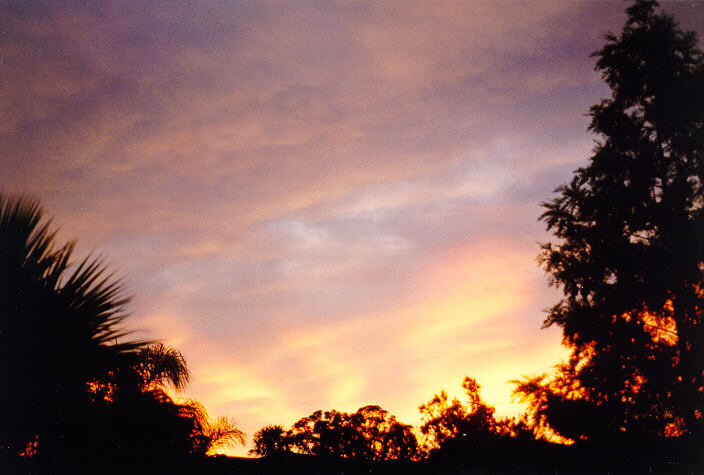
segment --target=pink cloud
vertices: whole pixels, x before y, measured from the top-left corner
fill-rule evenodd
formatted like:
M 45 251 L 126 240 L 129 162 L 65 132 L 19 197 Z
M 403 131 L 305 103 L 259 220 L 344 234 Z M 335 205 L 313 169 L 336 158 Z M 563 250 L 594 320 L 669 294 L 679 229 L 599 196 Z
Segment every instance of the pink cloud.
M 318 408 L 350 410 L 376 402 L 409 422 L 417 422 L 416 407 L 444 387 L 458 389 L 465 373 L 478 378 L 487 400 L 506 414 L 514 412 L 507 380 L 548 369 L 560 359 L 559 331 L 539 331 L 543 309 L 557 298 L 534 263 L 538 241 L 545 240 L 537 205 L 589 155 L 591 144 L 584 112 L 606 92 L 588 54 L 600 46 L 606 30 L 620 28 L 622 4 L 610 2 L 488 2 L 266 3 L 173 2 L 17 5 L 3 15 L 0 48 L 0 119 L 0 179 L 5 191 L 36 193 L 62 229 L 61 238 L 79 238 L 79 254 L 99 249 L 115 264 L 134 297 L 132 326 L 181 348 L 195 373 L 188 394 L 202 400 L 213 413 L 232 414 L 249 433 L 268 423 L 288 424 Z M 702 9 L 667 4 L 696 28 L 703 29 Z

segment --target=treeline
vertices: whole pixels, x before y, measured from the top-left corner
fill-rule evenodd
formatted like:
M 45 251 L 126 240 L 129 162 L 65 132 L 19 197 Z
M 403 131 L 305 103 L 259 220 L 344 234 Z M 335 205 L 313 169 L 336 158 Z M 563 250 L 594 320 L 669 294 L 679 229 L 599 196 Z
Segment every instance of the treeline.
M 524 421 L 506 418 L 497 420 L 494 416 L 495 409 L 480 398 L 480 386 L 474 379 L 466 377 L 463 383 L 468 398 L 467 405 L 454 397 L 450 402 L 445 391 L 419 407 L 424 422 L 417 431 L 411 426 L 400 422 L 385 410 L 375 405 L 364 406 L 352 414 L 333 410 L 324 412 L 320 410 L 295 422 L 290 429 L 286 430 L 277 425 L 266 426 L 255 433 L 250 454 L 267 457 L 279 457 L 291 453 L 338 458 L 348 458 L 375 461 L 387 461 L 391 460 L 416 461 L 424 459 L 434 452 L 458 444 L 480 444 L 500 438 L 519 437 L 525 439 L 535 439 L 534 434 Z
M 444 392 L 419 408 L 425 420 L 419 431 L 420 440 L 410 436 L 398 447 L 391 434 L 412 434 L 379 408 L 363 408 L 354 414 L 318 411 L 285 430 L 274 425 L 256 432 L 254 454 L 269 455 L 284 451 L 352 457 L 366 452 L 378 457 L 419 459 L 437 452 L 458 450 L 467 455 L 477 446 L 506 447 L 509 440 L 546 440 L 574 444 L 577 449 L 611 462 L 644 460 L 646 470 L 660 463 L 703 462 L 696 447 L 704 447 L 704 197 L 704 58 L 695 33 L 682 31 L 673 18 L 659 11 L 655 0 L 638 0 L 626 9 L 628 19 L 620 34 L 607 34 L 605 46 L 594 53 L 597 68 L 613 94 L 590 108 L 590 130 L 598 137 L 588 165 L 575 171 L 571 181 L 556 188 L 556 197 L 544 203 L 542 219 L 556 240 L 542 244 L 539 260 L 551 283 L 563 291 L 563 298 L 548 310 L 544 326 L 558 325 L 571 356 L 552 373 L 517 380 L 514 394 L 527 404 L 527 412 L 517 420 L 495 420 L 493 408 L 480 401 L 478 384 L 469 378 L 463 382 L 469 398 L 468 407 L 457 401 L 448 402 Z
M 288 427 L 266 426 L 254 434 L 252 454 L 264 456 L 264 466 L 281 471 L 283 461 L 310 468 L 310 460 L 341 460 L 368 473 L 367 463 L 382 464 L 393 461 L 433 473 L 440 467 L 462 467 L 586 471 L 594 469 L 688 470 L 704 468 L 701 452 L 704 430 L 704 58 L 693 32 L 683 32 L 671 17 L 659 12 L 655 0 L 639 0 L 627 8 L 628 19 L 620 35 L 608 34 L 605 46 L 595 53 L 598 68 L 613 94 L 590 108 L 590 130 L 598 137 L 588 165 L 575 171 L 572 181 L 557 188 L 555 197 L 544 204 L 543 220 L 556 239 L 543 245 L 539 259 L 552 284 L 563 291 L 563 298 L 548 310 L 544 326 L 559 325 L 570 356 L 554 373 L 516 380 L 515 394 L 527 404 L 526 413 L 517 419 L 497 419 L 491 406 L 481 400 L 479 383 L 468 377 L 463 383 L 468 401 L 450 400 L 444 391 L 419 407 L 424 422 L 416 431 L 378 406 L 364 406 L 355 412 L 317 411 Z M 153 342 L 130 340 L 124 326 L 127 298 L 99 259 L 88 258 L 72 264 L 73 242 L 59 245 L 36 200 L 0 196 L 0 464 L 11 472 L 29 458 L 51 467 L 87 464 L 99 472 L 130 460 L 143 464 L 189 467 L 220 444 L 244 441 L 244 436 L 228 418 L 210 419 L 200 403 L 171 398 L 190 380 L 184 359 L 177 350 Z M 573 442 L 570 447 L 551 442 Z

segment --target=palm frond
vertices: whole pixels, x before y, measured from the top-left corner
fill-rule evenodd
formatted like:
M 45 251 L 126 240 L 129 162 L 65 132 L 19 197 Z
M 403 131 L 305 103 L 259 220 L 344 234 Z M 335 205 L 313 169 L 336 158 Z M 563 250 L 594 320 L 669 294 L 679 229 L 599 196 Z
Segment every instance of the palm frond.
M 143 385 L 145 388 L 157 386 L 170 385 L 178 391 L 182 390 L 190 380 L 190 374 L 183 356 L 179 351 L 161 343 L 149 346 L 140 352 L 136 369 L 143 381 Z
M 206 436 L 210 439 L 209 453 L 220 448 L 231 446 L 239 444 L 244 445 L 246 442 L 246 434 L 238 428 L 234 419 L 222 416 L 208 421 L 207 426 L 204 431 Z

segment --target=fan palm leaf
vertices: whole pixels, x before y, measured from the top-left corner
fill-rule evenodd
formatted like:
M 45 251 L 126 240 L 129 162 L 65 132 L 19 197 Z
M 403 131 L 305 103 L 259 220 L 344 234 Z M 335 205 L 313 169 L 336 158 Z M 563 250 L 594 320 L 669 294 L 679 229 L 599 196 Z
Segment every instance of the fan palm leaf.
M 27 442 L 38 437 L 41 451 L 62 440 L 69 444 L 72 430 L 84 416 L 87 383 L 108 373 L 121 365 L 130 365 L 139 351 L 146 347 L 146 342 L 122 340 L 129 334 L 121 325 L 127 315 L 126 306 L 129 300 L 124 294 L 123 286 L 109 273 L 103 259 L 87 257 L 73 267 L 71 258 L 76 243 L 57 244 L 57 231 L 51 229 L 51 221 L 45 218 L 38 201 L 25 196 L 10 198 L 0 194 L 0 362 L 0 417 L 4 422 L 0 432 L 0 447 L 19 452 Z M 61 451 L 60 444 L 53 447 L 54 451 Z

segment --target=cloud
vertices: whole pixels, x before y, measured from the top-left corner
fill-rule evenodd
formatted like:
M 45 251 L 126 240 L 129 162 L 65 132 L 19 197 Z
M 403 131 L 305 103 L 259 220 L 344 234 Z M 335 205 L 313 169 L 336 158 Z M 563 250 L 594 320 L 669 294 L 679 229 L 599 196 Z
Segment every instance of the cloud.
M 549 369 L 559 356 L 559 330 L 540 332 L 541 310 L 558 297 L 535 264 L 536 243 L 548 239 L 537 219 L 539 205 L 590 153 L 587 108 L 607 93 L 588 55 L 602 44 L 604 31 L 620 28 L 622 5 L 609 2 L 299 2 L 293 7 L 274 2 L 115 2 L 14 4 L 0 17 L 0 93 L 5 99 L 0 106 L 0 181 L 5 191 L 35 193 L 61 228 L 61 239 L 79 238 L 79 256 L 98 249 L 112 261 L 134 296 L 131 324 L 149 338 L 160 337 L 182 349 L 195 375 L 188 394 L 202 400 L 213 413 L 231 413 L 249 433 L 268 423 L 288 424 L 318 408 L 352 409 L 375 402 L 413 423 L 417 406 L 442 388 L 458 388 L 465 373 L 480 379 L 486 400 L 511 413 L 509 378 Z M 683 4 L 668 5 L 701 29 L 702 13 Z

